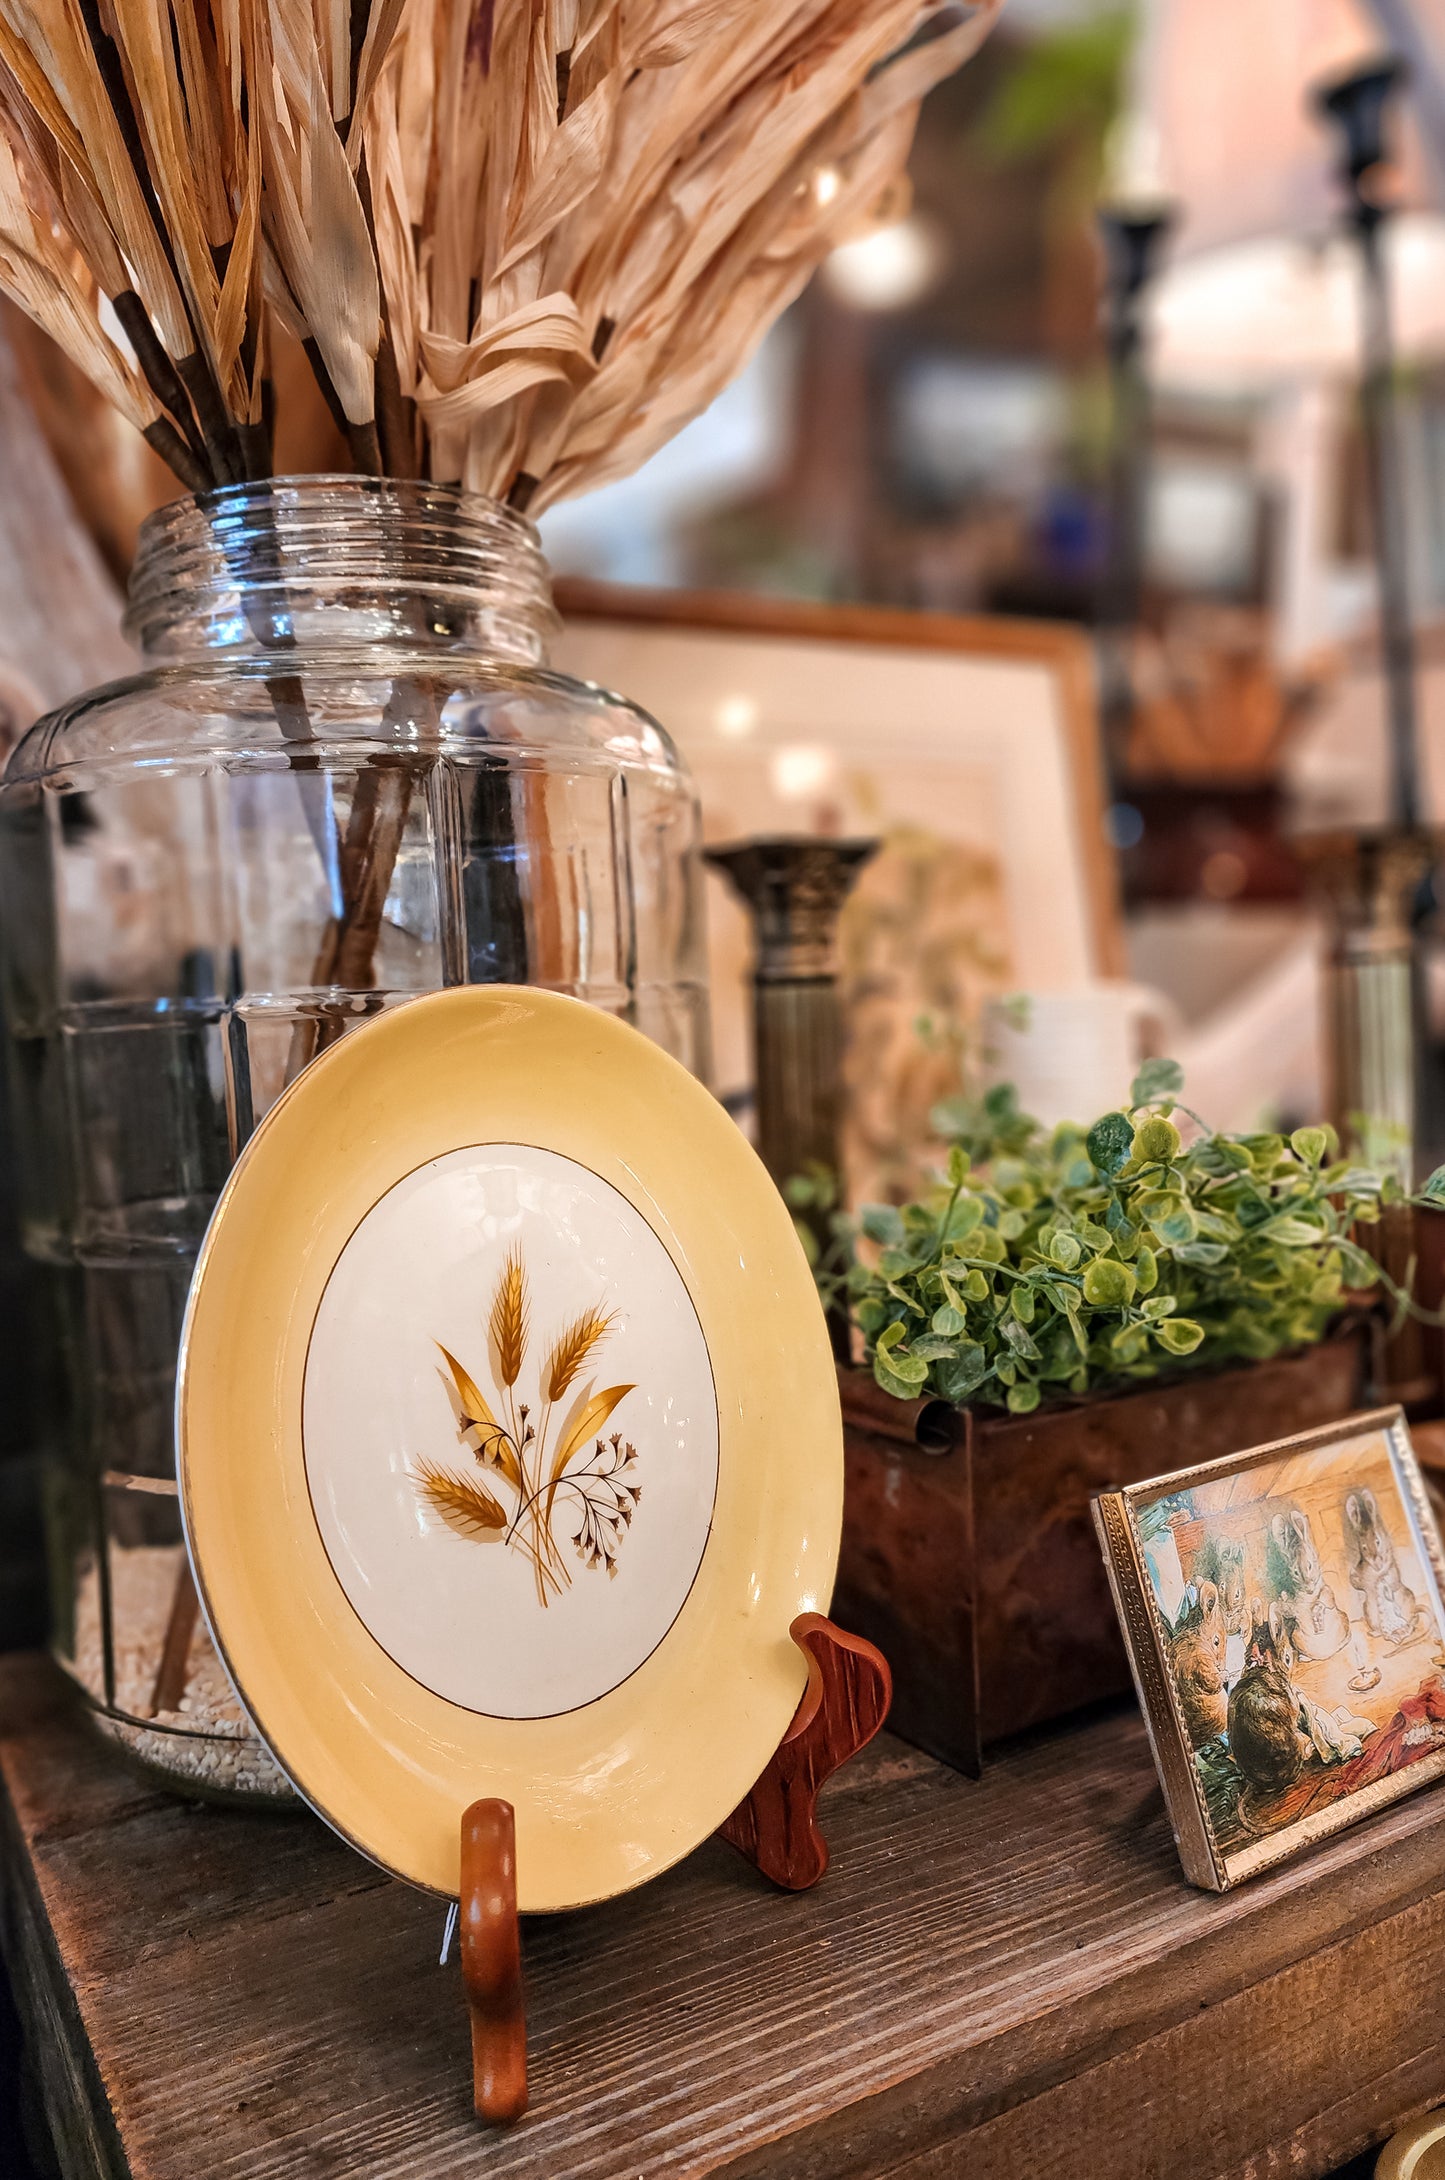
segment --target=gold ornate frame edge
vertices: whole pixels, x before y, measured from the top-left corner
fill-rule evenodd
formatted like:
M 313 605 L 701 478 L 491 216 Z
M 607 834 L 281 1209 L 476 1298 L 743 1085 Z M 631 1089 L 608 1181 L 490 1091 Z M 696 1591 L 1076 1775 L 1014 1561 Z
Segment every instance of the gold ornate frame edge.
M 1208 1889 L 1225 1890 L 1268 1869 L 1445 1775 L 1445 1747 L 1361 1788 L 1335 1806 L 1299 1820 L 1247 1847 L 1225 1854 L 1214 1835 L 1166 1657 L 1162 1618 L 1148 1578 L 1133 1509 L 1162 1490 L 1178 1491 L 1249 1469 L 1267 1460 L 1300 1454 L 1379 1430 L 1386 1438 L 1392 1470 L 1433 1586 L 1436 1624 L 1445 1639 L 1445 1557 L 1401 1407 L 1395 1405 L 1362 1412 L 1314 1429 L 1099 1495 L 1094 1502 L 1095 1520 L 1148 1735 L 1187 1877 Z
M 1094 1503 L 1097 1529 L 1152 1752 L 1186 1876 L 1206 1890 L 1222 1891 L 1229 1881 L 1210 1826 L 1177 1695 L 1167 1664 L 1161 1616 L 1152 1596 L 1139 1538 L 1124 1491 L 1099 1496 Z

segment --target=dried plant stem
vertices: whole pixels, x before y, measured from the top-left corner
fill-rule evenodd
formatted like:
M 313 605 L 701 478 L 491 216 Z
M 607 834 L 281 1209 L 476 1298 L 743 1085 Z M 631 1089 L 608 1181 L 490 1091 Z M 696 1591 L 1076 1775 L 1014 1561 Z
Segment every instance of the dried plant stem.
M 329 921 L 311 971 L 313 988 L 354 993 L 373 987 L 374 960 L 385 904 L 405 830 L 419 759 L 386 753 L 374 756 L 357 778 L 347 830 L 341 842 L 342 912 Z M 297 1027 L 287 1071 L 288 1081 L 318 1052 L 336 1041 L 348 1025 L 335 1012 Z
M 317 385 L 322 394 L 331 417 L 339 432 L 350 442 L 351 424 L 340 401 L 314 337 L 308 336 L 302 342 L 303 351 L 310 366 Z
M 490 946 L 486 980 L 525 983 L 534 972 L 523 890 L 514 855 L 494 853 L 488 862 L 485 924 Z M 469 829 L 472 840 L 488 842 L 497 850 L 515 849 L 517 833 L 512 777 L 504 765 L 483 761 L 477 765 L 470 798 Z M 466 968 L 471 981 L 471 959 Z
M 388 333 L 384 331 L 377 359 L 377 422 L 384 472 L 400 479 L 414 479 L 420 474 L 417 450 L 417 429 L 415 403 L 403 394 L 394 350 Z
M 239 483 L 245 480 L 245 467 L 236 430 L 218 386 L 205 358 L 197 351 L 177 361 L 177 373 L 189 396 L 216 484 Z
M 313 986 L 355 991 L 372 985 L 374 955 L 384 908 L 411 801 L 415 759 L 382 755 L 358 776 L 347 832 L 339 846 L 344 898 L 342 915 L 329 921 L 312 973 Z M 176 1711 L 185 1693 L 190 1642 L 198 1603 L 188 1559 L 178 1569 L 168 1624 L 168 1636 L 154 1690 L 153 1711 Z M 333 1009 L 325 1018 L 296 1024 L 287 1061 L 286 1082 L 292 1081 L 318 1052 L 337 1040 L 347 1025 Z M 268 677 L 266 688 L 283 731 L 294 744 L 310 734 L 303 683 L 296 676 Z M 389 712 L 405 700 L 402 691 L 425 689 L 426 684 L 395 684 Z M 297 765 L 301 753 L 293 747 L 292 764 Z M 537 1575 L 539 1589 L 544 1579 L 539 1561 Z
M 194 465 L 206 482 L 191 489 L 207 490 L 217 481 L 207 462 L 204 441 L 196 425 L 187 390 L 173 362 L 158 339 L 140 297 L 131 289 L 115 297 L 113 306 L 118 321 L 134 347 L 142 373 L 183 440 Z
M 363 474 L 379 477 L 386 474 L 376 420 L 372 418 L 361 424 L 348 426 L 347 437 L 357 469 Z
M 207 470 L 168 418 L 161 417 L 145 427 L 143 436 L 153 449 L 183 483 L 199 496 L 211 487 L 212 480 Z
M 274 449 L 270 428 L 264 419 L 241 426 L 238 433 L 247 482 L 257 483 L 269 480 L 274 475 Z
M 416 416 L 415 403 L 403 394 L 391 326 L 390 310 L 384 290 L 381 299 L 381 329 L 376 360 L 375 388 L 376 400 L 376 425 L 381 473 L 401 478 L 415 477 L 418 473 Z M 369 168 L 364 153 L 358 167 L 357 181 L 362 209 L 374 251 L 376 240 Z
M 150 1700 L 150 1716 L 178 1712 L 187 1687 L 189 1655 L 199 1612 L 199 1601 L 189 1560 L 184 1554 L 176 1577 L 162 1650 Z

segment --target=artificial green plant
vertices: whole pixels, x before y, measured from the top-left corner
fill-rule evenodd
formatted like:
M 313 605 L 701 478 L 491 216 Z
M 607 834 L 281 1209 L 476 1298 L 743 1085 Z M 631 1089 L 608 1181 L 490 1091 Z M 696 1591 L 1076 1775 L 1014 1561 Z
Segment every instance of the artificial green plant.
M 1022 1415 L 1048 1397 L 1076 1396 L 1112 1382 L 1147 1379 L 1183 1366 L 1261 1359 L 1320 1340 L 1350 1291 L 1390 1284 L 1350 1230 L 1404 1197 L 1397 1180 L 1339 1159 L 1332 1128 L 1228 1136 L 1205 1128 L 1186 1144 L 1173 1117 L 1183 1078 L 1176 1062 L 1149 1061 L 1132 1084 L 1130 1110 L 1107 1113 L 1090 1127 L 1063 1123 L 1049 1132 L 1021 1111 L 1008 1085 L 937 1108 L 933 1123 L 949 1146 L 945 1174 L 920 1199 L 900 1206 L 866 1205 L 856 1221 L 836 1207 L 834 1181 L 821 1170 L 802 1176 L 789 1189 L 795 1207 L 831 1212 L 832 1245 L 812 1254 L 824 1301 L 850 1308 L 878 1385 L 895 1396 L 1002 1405 Z M 1445 1202 L 1444 1167 L 1426 1184 L 1425 1201 Z

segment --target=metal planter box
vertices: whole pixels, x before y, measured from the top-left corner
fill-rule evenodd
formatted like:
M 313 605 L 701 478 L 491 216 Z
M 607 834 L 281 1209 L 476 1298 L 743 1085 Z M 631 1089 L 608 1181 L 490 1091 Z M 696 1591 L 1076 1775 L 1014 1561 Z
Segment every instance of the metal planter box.
M 1367 1357 L 1365 1327 L 1356 1324 L 1302 1353 L 1215 1373 L 1186 1374 L 1116 1395 L 1099 1396 L 1018 1417 L 893 1400 L 861 1370 L 840 1369 L 846 1468 L 844 1535 L 832 1613 L 839 1624 L 878 1643 L 894 1671 L 891 1730 L 966 1773 L 979 1775 L 985 1744 L 1127 1690 L 1131 1680 L 1088 1507 L 1094 1494 L 1336 1420 L 1363 1405 Z

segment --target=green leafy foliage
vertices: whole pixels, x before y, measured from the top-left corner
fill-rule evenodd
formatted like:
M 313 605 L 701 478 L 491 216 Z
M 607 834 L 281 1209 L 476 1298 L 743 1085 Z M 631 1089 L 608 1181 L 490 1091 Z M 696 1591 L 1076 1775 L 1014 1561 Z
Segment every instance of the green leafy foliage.
M 1437 1205 L 1445 1205 L 1445 1164 L 1433 1171 L 1420 1192 L 1422 1202 Z
M 956 1099 L 935 1110 L 934 1123 L 951 1143 L 944 1176 L 916 1202 L 833 1214 L 833 1244 L 818 1279 L 827 1300 L 847 1299 L 879 1385 L 898 1397 L 991 1403 L 1025 1415 L 1046 1401 L 1180 1369 L 1264 1358 L 1320 1340 L 1348 1291 L 1381 1284 L 1379 1268 L 1351 1238 L 1351 1227 L 1403 1197 L 1396 1180 L 1338 1160 L 1334 1131 L 1323 1127 L 1234 1136 L 1199 1131 L 1187 1143 L 1171 1115 L 1183 1079 L 1175 1062 L 1152 1061 L 1135 1078 L 1131 1111 L 1107 1114 L 1088 1128 L 1065 1123 L 1048 1133 L 1021 1111 L 1011 1087 L 995 1088 L 979 1103 Z M 1444 1167 L 1423 1190 L 1424 1200 L 1445 1204 Z
M 1130 1093 L 1131 1104 L 1134 1109 L 1157 1102 L 1165 1102 L 1177 1097 L 1183 1086 L 1183 1075 L 1179 1064 L 1171 1059 L 1159 1058 L 1146 1061 L 1134 1079 Z

